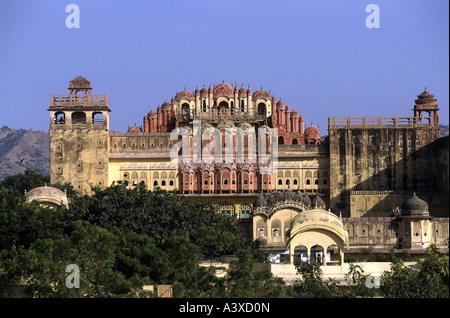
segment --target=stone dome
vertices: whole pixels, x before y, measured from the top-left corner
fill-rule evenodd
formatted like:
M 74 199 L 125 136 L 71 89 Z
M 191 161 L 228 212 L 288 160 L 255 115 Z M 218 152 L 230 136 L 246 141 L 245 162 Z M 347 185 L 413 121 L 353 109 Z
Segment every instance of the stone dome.
M 286 106 L 285 107 L 285 103 L 281 100 L 279 100 L 276 105 L 276 108 L 282 110 L 284 110 Z
M 252 95 L 252 99 L 254 100 L 261 99 L 267 100 L 271 100 L 271 94 L 268 92 L 264 90 L 258 90 Z
M 130 133 L 142 133 L 142 129 L 140 127 L 136 126 L 133 126 L 129 128 L 127 132 Z
M 404 200 L 401 207 L 402 213 L 400 214 L 405 215 L 429 215 L 429 208 L 427 203 L 423 200 L 417 197 L 415 193 L 411 197 Z
M 171 107 L 170 102 L 169 104 L 166 100 L 162 105 L 162 109 L 161 107 L 162 111 L 172 110 L 171 109 Z
M 89 82 L 85 77 L 79 76 L 78 76 L 71 81 L 70 81 L 69 85 L 69 89 L 72 88 L 91 88 L 90 80 Z
M 184 100 L 188 100 L 192 101 L 195 100 L 194 94 L 193 94 L 190 92 L 185 90 L 185 91 L 180 92 L 176 94 L 175 99 L 175 100 L 180 101 L 184 99 Z
M 216 86 L 215 87 L 213 91 L 214 97 L 214 98 L 218 98 L 219 97 L 224 96 L 228 98 L 232 98 L 234 97 L 233 88 L 232 86 L 226 83 L 222 83 Z
M 55 207 L 59 206 L 68 207 L 68 199 L 66 193 L 56 188 L 47 186 L 38 187 L 33 189 L 26 193 L 26 198 L 27 202 L 31 202 L 31 201 L 35 200 L 49 207 Z
M 305 130 L 304 134 L 307 139 L 319 139 L 320 137 L 320 133 L 319 129 L 315 126 L 308 126 Z
M 200 91 L 200 97 L 203 98 L 207 98 L 208 96 L 208 91 L 204 86 Z

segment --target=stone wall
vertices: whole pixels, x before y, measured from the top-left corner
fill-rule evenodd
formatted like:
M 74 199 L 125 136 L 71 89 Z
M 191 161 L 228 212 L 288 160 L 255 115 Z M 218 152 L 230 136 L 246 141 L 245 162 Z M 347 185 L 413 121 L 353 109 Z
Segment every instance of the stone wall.
M 439 132 L 438 126 L 430 125 L 421 127 L 399 128 L 382 127 L 378 128 L 365 128 L 351 127 L 329 128 L 330 148 L 330 202 L 332 210 L 341 210 L 345 216 L 355 216 L 350 214 L 350 191 L 390 191 L 429 192 L 441 192 L 448 191 L 448 139 L 438 140 Z

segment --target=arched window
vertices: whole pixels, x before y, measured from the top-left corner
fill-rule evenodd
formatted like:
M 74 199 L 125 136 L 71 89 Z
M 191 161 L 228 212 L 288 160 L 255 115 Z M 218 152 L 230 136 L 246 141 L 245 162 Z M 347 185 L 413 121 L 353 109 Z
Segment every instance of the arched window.
M 298 183 L 297 179 L 294 179 L 293 182 L 294 185 L 297 185 L 297 181 Z
M 294 145 L 297 145 L 298 143 L 297 139 L 294 138 L 292 141 L 293 146 Z
M 310 179 L 306 179 L 306 185 L 310 185 L 311 183 Z
M 72 124 L 86 124 L 86 114 L 83 112 L 73 112 L 72 115 Z
M 315 185 L 318 185 L 319 183 L 318 179 L 315 179 L 314 182 Z
M 158 186 L 158 182 L 156 179 L 153 184 L 155 187 Z
M 242 98 L 241 100 L 241 112 L 244 112 L 245 108 L 244 100 Z
M 323 184 L 326 185 L 327 185 L 327 179 L 323 179 Z
M 286 185 L 289 185 L 290 184 L 290 180 L 288 179 L 286 179 L 285 182 Z
M 57 112 L 56 114 L 55 112 L 54 119 L 54 124 L 59 125 L 65 124 L 65 113 L 63 112 Z
M 206 99 L 204 99 L 203 102 L 203 112 L 206 112 L 207 110 L 206 103 Z
M 99 112 L 94 112 L 92 115 L 92 123 L 95 124 L 102 124 L 103 122 L 103 113 Z
M 266 105 L 263 103 L 259 103 L 258 106 L 258 114 L 261 115 L 265 115 L 266 113 Z
M 282 179 L 279 179 L 278 181 L 278 185 L 282 185 Z
M 163 187 L 167 185 L 166 184 L 165 180 L 162 180 L 161 184 Z
M 228 185 L 228 179 L 224 179 L 224 183 L 223 181 L 224 185 Z
M 221 101 L 219 104 L 218 108 L 219 114 L 226 115 L 228 112 L 229 105 L 228 104 L 226 101 Z
M 182 114 L 185 115 L 189 114 L 189 110 L 190 108 L 188 103 L 183 103 L 182 106 Z
M 283 136 L 280 136 L 278 139 L 278 144 L 284 145 L 282 144 L 284 144 L 284 140 Z

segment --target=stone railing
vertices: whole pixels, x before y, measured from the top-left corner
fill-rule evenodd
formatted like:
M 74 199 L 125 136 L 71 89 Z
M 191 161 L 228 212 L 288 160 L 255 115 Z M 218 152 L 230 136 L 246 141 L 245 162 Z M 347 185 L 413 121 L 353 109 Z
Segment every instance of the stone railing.
M 328 121 L 328 125 L 330 129 L 346 128 L 367 128 L 365 129 L 374 128 L 406 128 L 421 127 L 437 126 L 439 125 L 433 122 L 433 117 L 329 117 Z
M 51 107 L 60 106 L 66 106 L 64 107 L 71 106 L 108 106 L 108 98 L 106 94 L 104 95 L 51 95 Z

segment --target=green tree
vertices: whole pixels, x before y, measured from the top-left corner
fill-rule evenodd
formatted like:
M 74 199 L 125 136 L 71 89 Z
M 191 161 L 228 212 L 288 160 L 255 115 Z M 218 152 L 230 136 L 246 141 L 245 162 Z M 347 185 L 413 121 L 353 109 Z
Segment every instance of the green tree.
M 28 287 L 27 292 L 34 297 L 92 297 L 96 298 L 115 297 L 135 297 L 137 292 L 142 291 L 142 285 L 151 283 L 165 274 L 163 272 L 166 267 L 156 268 L 164 262 L 162 251 L 156 248 L 153 242 L 146 237 L 137 235 L 131 232 L 123 233 L 116 229 L 107 230 L 83 221 L 77 221 L 74 225 L 74 229 L 69 238 L 57 239 L 41 239 L 36 241 L 26 250 L 21 250 L 10 257 L 4 259 L 5 273 L 9 273 L 11 281 L 24 281 Z M 71 264 L 78 265 L 80 277 L 80 288 L 71 288 L 66 287 L 66 267 Z M 11 251 L 17 251 L 14 247 Z
M 426 281 L 438 276 L 440 283 L 435 287 L 441 289 L 442 295 L 448 295 L 449 291 L 449 256 L 441 254 L 435 244 L 431 244 L 426 250 L 426 257 L 418 262 L 418 276 L 421 281 Z
M 427 251 L 426 257 L 422 260 L 411 266 L 405 266 L 401 260 L 394 260 L 391 264 L 391 270 L 384 272 L 381 278 L 380 290 L 385 297 L 394 298 L 436 298 L 449 297 L 448 283 L 446 284 L 448 280 L 448 258 L 439 256 L 433 248 Z
M 295 260 L 294 264 L 297 270 L 297 274 L 301 276 L 301 279 L 297 279 L 294 284 L 294 289 L 297 297 L 302 298 L 324 298 L 341 297 L 341 296 L 338 290 L 337 283 L 335 280 L 329 279 L 325 282 L 322 278 L 322 272 L 319 265 L 316 263 L 311 263 L 305 262 L 301 260 Z
M 20 194 L 24 194 L 25 191 L 29 191 L 34 188 L 38 187 L 43 186 L 50 183 L 50 177 L 39 174 L 37 169 L 26 169 L 24 173 L 17 174 L 12 176 L 9 176 L 0 181 L 0 190 L 2 187 L 17 190 Z
M 240 250 L 237 254 L 237 260 L 231 262 L 229 268 L 226 279 L 226 284 L 230 297 L 237 298 L 264 298 L 287 297 L 293 297 L 293 291 L 291 287 L 286 286 L 284 280 L 280 278 L 274 277 L 270 271 L 256 271 L 256 267 L 255 260 L 252 254 L 249 250 Z
M 196 297 L 205 296 L 211 288 L 211 282 L 214 281 L 215 268 L 202 266 L 200 264 L 202 258 L 202 254 L 200 248 L 191 242 L 187 231 L 182 230 L 178 231 L 174 231 L 167 241 L 165 245 L 166 254 L 169 260 L 171 274 L 168 279 L 168 282 L 174 285 L 174 297 Z
M 349 265 L 349 270 L 347 274 L 346 273 L 346 278 L 352 282 L 356 287 L 353 292 L 349 292 L 344 296 L 349 297 L 357 297 L 355 296 L 364 297 L 373 297 L 377 295 L 377 289 L 373 288 L 369 288 L 366 283 L 369 276 L 368 274 L 364 274 L 364 270 L 358 265 L 351 263 Z

